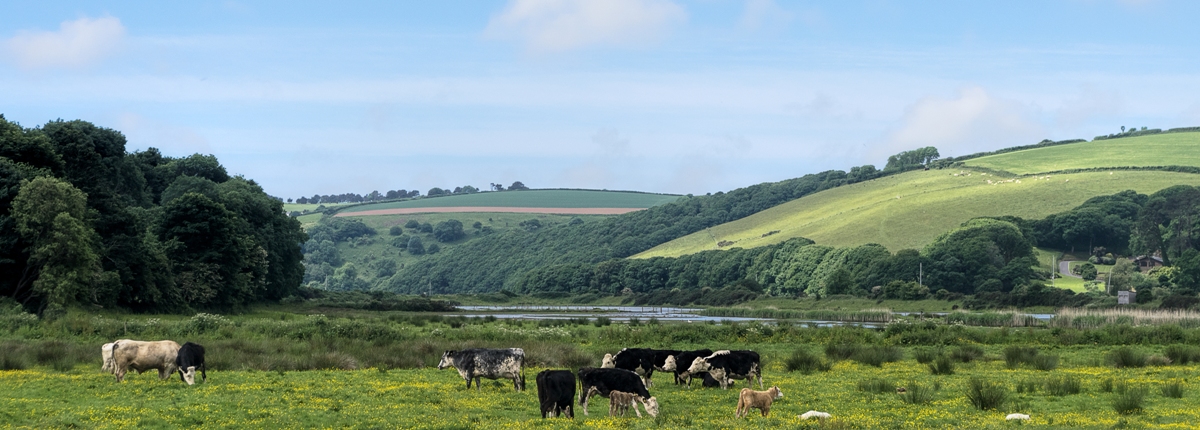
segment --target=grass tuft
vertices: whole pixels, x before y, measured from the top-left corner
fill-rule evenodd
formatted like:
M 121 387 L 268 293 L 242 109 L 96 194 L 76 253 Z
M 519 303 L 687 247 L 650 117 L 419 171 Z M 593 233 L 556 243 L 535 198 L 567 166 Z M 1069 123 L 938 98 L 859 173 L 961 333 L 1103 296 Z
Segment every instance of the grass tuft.
M 977 377 L 971 377 L 968 383 L 966 394 L 968 400 L 976 409 L 983 410 L 990 410 L 998 408 L 1006 402 L 1008 398 L 1008 389 L 1000 383 L 990 381 Z
M 954 367 L 955 369 L 954 361 L 946 356 L 940 356 L 927 366 L 932 374 L 935 375 L 953 375 L 955 372 Z
M 1136 368 L 1145 367 L 1147 363 L 1147 359 L 1146 354 L 1129 347 L 1120 347 L 1108 353 L 1109 362 L 1118 368 L 1124 368 L 1131 367 Z
M 797 349 L 784 362 L 785 368 L 788 372 L 794 372 L 798 371 L 804 374 L 811 374 L 817 371 L 824 372 L 829 371 L 832 367 L 832 363 L 823 360 L 815 354 L 811 353 L 808 349 Z
M 1114 398 L 1112 404 L 1113 408 L 1118 414 L 1125 415 L 1129 415 L 1141 412 L 1143 408 L 1144 399 L 1146 394 L 1146 389 L 1140 388 L 1126 388 L 1118 392 Z
M 892 393 L 896 391 L 896 385 L 889 380 L 878 378 L 871 379 L 859 381 L 857 385 L 859 391 L 868 392 L 868 393 L 877 394 Z

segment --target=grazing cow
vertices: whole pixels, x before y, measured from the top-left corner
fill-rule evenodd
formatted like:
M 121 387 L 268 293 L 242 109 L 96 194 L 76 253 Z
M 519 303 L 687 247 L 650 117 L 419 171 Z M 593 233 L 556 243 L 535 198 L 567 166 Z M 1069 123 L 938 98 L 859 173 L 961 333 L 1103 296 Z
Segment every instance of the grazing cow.
M 675 350 L 653 350 L 654 356 L 652 363 L 654 370 L 661 371 L 670 371 L 665 368 L 667 361 L 678 355 L 683 351 Z M 676 384 L 678 384 L 678 378 L 676 378 Z M 652 380 L 650 384 L 652 387 Z
M 757 377 L 761 390 L 762 384 L 760 358 L 758 353 L 746 350 L 734 351 L 720 350 L 707 357 L 696 358 L 688 369 L 689 373 L 708 372 L 721 383 L 722 389 L 727 389 L 732 379 L 747 379 L 748 386 L 752 386 L 753 379 Z
M 205 350 L 202 346 L 191 342 L 187 342 L 179 348 L 176 358 L 175 363 L 182 380 L 189 385 L 193 385 L 196 370 L 199 369 L 202 376 L 202 382 L 206 382 Z
M 122 339 L 102 345 L 102 366 L 101 370 L 105 372 L 112 373 L 115 371 L 115 361 L 113 357 L 113 346 L 118 342 L 123 342 L 130 341 L 130 339 Z
M 588 415 L 587 405 L 590 398 L 595 395 L 599 395 L 603 397 L 609 397 L 612 391 L 618 391 L 635 394 L 644 398 L 643 406 L 648 414 L 654 417 L 658 415 L 659 410 L 657 399 L 651 396 L 645 387 L 643 382 L 638 375 L 628 370 L 607 368 L 581 368 L 578 373 L 579 380 L 581 385 L 581 396 L 578 403 L 583 407 L 584 414 Z
M 114 363 L 114 374 L 117 382 L 122 382 L 126 373 L 131 367 L 140 374 L 149 369 L 154 369 L 158 370 L 160 380 L 168 379 L 176 370 L 176 358 L 180 345 L 173 341 L 168 340 L 149 342 L 127 340 L 115 342 L 112 348 Z
M 449 367 L 455 367 L 466 381 L 468 390 L 473 378 L 478 392 L 480 389 L 480 378 L 497 379 L 512 379 L 516 390 L 521 392 L 525 387 L 525 379 L 523 373 L 524 351 L 520 348 L 496 349 L 484 349 L 480 348 L 457 351 L 446 351 L 438 365 L 439 370 Z
M 708 349 L 702 349 L 693 351 L 685 351 L 673 356 L 669 356 L 664 360 L 664 364 L 662 368 L 665 371 L 673 371 L 675 376 L 676 384 L 686 383 L 690 389 L 692 377 L 703 377 L 699 374 L 694 375 L 689 372 L 687 368 L 697 357 L 707 357 L 714 352 Z
M 644 384 L 648 387 L 652 386 L 651 378 L 656 366 L 654 366 L 655 350 L 644 348 L 624 348 L 615 355 L 607 354 L 603 357 L 601 368 L 614 368 L 632 371 L 642 377 Z
M 767 417 L 773 401 L 782 398 L 783 394 L 777 386 L 775 386 L 765 391 L 755 391 L 749 388 L 743 388 L 740 393 L 738 403 L 735 412 L 735 417 L 740 418 L 746 417 L 752 408 L 756 408 L 760 409 L 762 416 Z
M 800 419 L 805 420 L 815 418 L 822 421 L 827 420 L 833 416 L 829 413 L 811 410 L 807 412 L 798 416 Z
M 636 394 L 613 390 L 609 394 L 610 405 L 609 416 L 626 416 L 628 409 L 632 406 L 639 419 L 641 417 L 641 413 L 634 402 L 639 402 L 645 405 L 645 398 Z
M 543 418 L 559 416 L 574 418 L 573 407 L 576 385 L 576 379 L 574 374 L 567 370 L 544 370 L 536 375 L 536 382 L 541 411 Z

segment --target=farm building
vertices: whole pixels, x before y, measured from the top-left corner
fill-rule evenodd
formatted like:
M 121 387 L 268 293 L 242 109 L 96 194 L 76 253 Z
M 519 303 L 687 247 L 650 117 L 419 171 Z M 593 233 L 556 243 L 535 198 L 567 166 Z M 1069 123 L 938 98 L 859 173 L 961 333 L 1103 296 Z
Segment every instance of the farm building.
M 1161 257 L 1155 256 L 1146 256 L 1144 255 L 1136 257 L 1133 261 L 1136 266 L 1142 272 L 1147 272 L 1157 267 L 1163 266 L 1163 261 Z
M 1136 291 L 1118 291 L 1118 305 L 1127 305 L 1136 303 Z

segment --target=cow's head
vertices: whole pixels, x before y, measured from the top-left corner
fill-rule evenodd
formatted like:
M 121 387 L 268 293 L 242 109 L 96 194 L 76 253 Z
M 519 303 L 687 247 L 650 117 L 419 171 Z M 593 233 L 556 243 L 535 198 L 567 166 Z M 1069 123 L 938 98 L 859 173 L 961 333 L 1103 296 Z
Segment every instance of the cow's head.
M 705 357 L 697 357 L 693 362 L 689 368 L 687 373 L 694 374 L 710 371 L 711 366 L 707 361 Z
M 189 385 L 194 385 L 195 381 L 194 381 L 196 366 L 189 366 L 181 370 L 182 375 L 185 382 Z
M 611 355 L 606 353 L 603 358 L 601 368 L 615 368 L 615 364 L 612 353 Z
M 675 355 L 670 355 L 664 360 L 663 371 L 674 371 L 677 365 Z
M 453 354 L 457 351 L 451 350 L 445 351 L 437 367 L 440 371 L 445 368 L 454 366 Z
M 659 406 L 656 397 L 651 397 L 643 401 L 643 406 L 647 413 L 653 417 L 657 417 L 659 413 Z
M 774 399 L 780 399 L 784 397 L 784 395 L 780 389 L 776 386 L 773 386 L 769 391 L 773 391 L 774 393 Z

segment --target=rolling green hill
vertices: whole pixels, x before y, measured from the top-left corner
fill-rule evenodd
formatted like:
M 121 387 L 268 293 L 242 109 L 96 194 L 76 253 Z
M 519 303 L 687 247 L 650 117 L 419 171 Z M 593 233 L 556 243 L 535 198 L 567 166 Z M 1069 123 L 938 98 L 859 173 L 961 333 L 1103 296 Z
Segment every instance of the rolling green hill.
M 963 164 L 968 167 L 973 166 L 1008 172 L 1019 175 L 1030 175 L 1040 173 L 1101 167 L 1200 166 L 1200 133 L 1175 133 L 1093 141 L 1012 152 L 966 160 Z
M 458 207 L 507 207 L 530 208 L 646 208 L 673 201 L 681 196 L 675 195 L 620 191 L 584 190 L 554 190 L 533 190 L 477 193 L 415 199 L 374 204 L 358 205 L 344 209 L 340 213 L 346 215 L 361 212 L 388 209 Z
M 831 189 L 788 202 L 761 212 L 659 245 L 634 257 L 678 256 L 714 249 L 764 246 L 796 237 L 805 237 L 822 244 L 844 247 L 876 242 L 892 250 L 923 247 L 938 235 L 974 217 L 1010 215 L 1034 219 L 1073 208 L 1091 197 L 1131 189 L 1141 193 L 1150 193 L 1177 184 L 1200 185 L 1200 174 L 1146 170 L 1093 171 L 1062 174 L 1038 174 L 1046 171 L 1138 166 L 1200 166 L 1200 156 L 1189 154 L 1187 149 L 1200 147 L 1200 133 L 1178 133 L 1080 143 L 1025 150 L 968 160 L 963 167 L 911 172 Z M 993 170 L 1008 170 L 1018 177 L 997 176 L 968 166 L 977 166 Z

